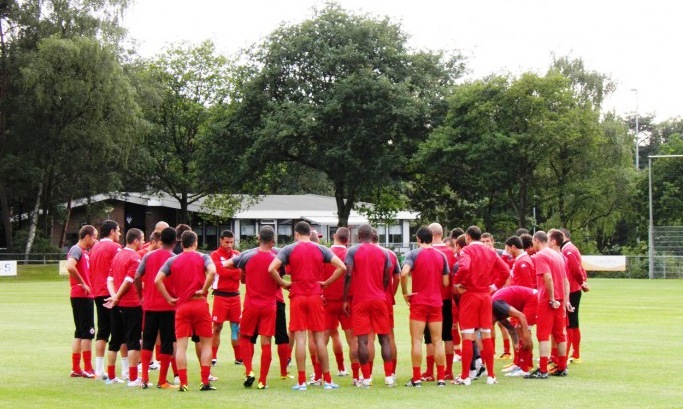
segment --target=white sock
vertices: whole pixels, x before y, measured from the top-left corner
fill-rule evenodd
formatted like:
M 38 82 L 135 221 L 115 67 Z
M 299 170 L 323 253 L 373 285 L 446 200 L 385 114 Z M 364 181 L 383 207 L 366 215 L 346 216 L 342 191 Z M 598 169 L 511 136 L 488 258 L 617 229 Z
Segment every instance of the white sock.
M 122 368 L 122 373 L 125 379 L 126 378 L 130 378 L 129 371 L 129 362 L 127 357 L 123 358 L 122 356 L 121 360 Z
M 104 357 L 96 357 L 95 364 L 95 373 L 97 376 L 101 376 L 104 372 Z

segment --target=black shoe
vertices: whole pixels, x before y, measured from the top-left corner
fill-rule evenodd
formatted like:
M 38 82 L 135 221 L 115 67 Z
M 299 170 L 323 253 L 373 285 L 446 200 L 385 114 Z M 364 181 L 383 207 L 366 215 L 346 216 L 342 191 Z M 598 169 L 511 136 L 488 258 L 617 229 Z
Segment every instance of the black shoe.
M 255 380 L 255 377 L 252 371 L 250 374 L 246 376 L 243 385 L 244 383 L 244 387 L 250 388 L 253 384 Z
M 243 365 L 243 360 L 235 360 L 234 363 L 236 365 Z
M 217 359 L 212 359 L 211 364 L 211 366 L 215 366 L 217 363 Z
M 527 375 L 524 376 L 525 379 L 548 379 L 548 373 L 546 372 L 541 372 L 540 369 L 536 369 L 531 373 Z
M 422 385 L 421 381 L 413 381 L 411 378 L 405 385 L 406 387 L 410 387 L 421 388 L 422 386 Z
M 486 367 L 483 364 L 477 371 L 476 375 L 474 378 L 474 379 L 478 379 L 479 378 L 487 373 Z
M 198 389 L 201 391 L 213 391 L 217 389 L 210 384 L 212 383 L 207 383 L 205 384 L 201 384 L 200 388 Z
M 569 370 L 565 369 L 561 371 L 559 370 L 554 371 L 551 375 L 552 376 L 562 377 L 566 377 L 568 375 L 568 371 Z

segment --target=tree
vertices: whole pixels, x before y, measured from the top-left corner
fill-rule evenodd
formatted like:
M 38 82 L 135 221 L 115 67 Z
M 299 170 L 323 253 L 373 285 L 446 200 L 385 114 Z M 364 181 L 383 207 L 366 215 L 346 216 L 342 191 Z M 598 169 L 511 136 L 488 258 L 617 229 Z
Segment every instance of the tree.
M 144 149 L 153 164 L 152 172 L 146 179 L 151 189 L 165 192 L 177 199 L 181 208 L 179 221 L 183 223 L 189 222 L 188 206 L 215 189 L 208 181 L 214 180 L 201 172 L 200 164 L 202 157 L 200 139 L 224 111 L 231 81 L 229 60 L 216 52 L 214 44 L 210 41 L 205 41 L 198 45 L 180 44 L 173 46 L 152 60 L 145 63 L 140 75 L 141 93 L 144 97 L 141 103 L 148 125 L 145 131 Z M 213 161 L 211 167 L 225 165 Z
M 459 55 L 448 57 L 443 53 L 413 52 L 407 47 L 407 35 L 400 27 L 386 19 L 351 14 L 333 3 L 315 12 L 312 18 L 297 25 L 282 25 L 249 54 L 251 64 L 243 69 L 244 74 L 234 96 L 234 106 L 224 132 L 218 139 L 224 153 L 244 152 L 243 174 L 259 173 L 278 163 L 295 163 L 325 174 L 333 186 L 337 207 L 339 225 L 346 225 L 355 202 L 373 196 L 379 186 L 388 185 L 406 175 L 406 160 L 432 127 L 437 124 L 443 111 L 443 96 L 449 92 L 449 87 L 462 71 L 462 60 Z

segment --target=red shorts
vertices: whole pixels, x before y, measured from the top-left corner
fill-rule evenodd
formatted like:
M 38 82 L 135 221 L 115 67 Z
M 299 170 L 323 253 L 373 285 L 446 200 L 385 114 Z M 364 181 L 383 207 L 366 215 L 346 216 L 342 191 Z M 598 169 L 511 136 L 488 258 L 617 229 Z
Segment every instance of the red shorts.
M 240 296 L 233 296 L 229 297 L 221 296 L 214 296 L 213 302 L 212 319 L 213 323 L 221 324 L 226 321 L 238 323 L 240 322 L 241 310 Z
M 212 338 L 211 318 L 209 311 L 208 303 L 203 299 L 191 300 L 182 305 L 176 310 L 175 321 L 175 331 L 177 339 L 188 337 L 195 335 L 204 338 Z
M 389 334 L 391 329 L 387 307 L 385 300 L 377 300 L 373 301 L 354 302 L 352 313 L 352 322 L 354 335 L 366 335 L 371 333 L 380 334 Z
M 460 302 L 455 302 L 455 300 L 453 300 L 452 305 L 452 311 L 453 323 L 454 325 L 458 323 L 459 321 L 459 315 L 460 309 L 458 303 Z
M 344 313 L 343 308 L 343 301 L 339 300 L 328 300 L 324 306 L 326 327 L 324 328 L 327 330 L 334 330 L 341 324 L 342 330 L 347 330 L 351 328 L 351 318 Z
M 461 330 L 469 330 L 477 328 L 490 330 L 492 327 L 492 303 L 490 293 L 481 293 L 468 291 L 460 295 L 459 325 Z
M 245 306 L 240 325 L 240 334 L 252 337 L 257 331 L 260 336 L 272 336 L 275 334 L 276 312 L 276 306 L 274 302 L 271 307 L 261 306 Z
M 410 312 L 409 319 L 414 321 L 427 322 L 425 323 L 436 322 L 443 322 L 442 306 L 430 306 L 422 304 L 410 304 Z
M 321 332 L 325 330 L 325 314 L 323 305 L 321 295 L 314 295 L 312 296 L 295 296 L 290 299 L 290 320 L 289 329 L 291 332 L 307 330 L 317 332 Z
M 525 316 L 528 326 L 536 325 L 537 321 L 537 314 L 538 304 L 537 297 L 533 297 L 532 301 L 526 303 L 522 312 Z
M 538 306 L 537 317 L 537 338 L 539 342 L 544 341 L 549 341 L 551 333 L 556 343 L 566 342 L 565 323 L 566 315 L 566 311 L 561 302 L 561 306 L 557 309 L 553 309 L 547 304 Z
M 394 306 L 393 302 L 389 301 L 386 301 L 386 304 L 389 317 L 389 324 L 391 329 L 393 329 L 395 325 L 394 316 Z

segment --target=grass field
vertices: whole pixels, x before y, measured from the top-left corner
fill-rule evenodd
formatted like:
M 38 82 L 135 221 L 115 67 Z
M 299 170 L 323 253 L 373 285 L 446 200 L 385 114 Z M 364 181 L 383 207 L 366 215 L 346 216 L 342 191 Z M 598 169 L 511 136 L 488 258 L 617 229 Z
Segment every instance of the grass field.
M 268 408 L 343 407 L 382 408 L 392 406 L 415 408 L 461 406 L 520 408 L 533 407 L 564 408 L 613 408 L 617 407 L 664 408 L 683 407 L 683 389 L 677 372 L 682 367 L 683 335 L 683 280 L 655 280 L 591 279 L 592 291 L 582 298 L 582 364 L 570 366 L 570 375 L 566 378 L 543 380 L 528 380 L 498 376 L 499 385 L 489 386 L 479 379 L 470 387 L 448 386 L 442 389 L 429 382 L 418 390 L 401 386 L 391 389 L 379 386 L 364 390 L 353 388 L 348 377 L 335 379 L 341 386 L 340 390 L 328 391 L 312 388 L 305 392 L 290 391 L 293 381 L 281 381 L 278 377 L 277 355 L 274 350 L 268 390 L 245 389 L 242 385 L 243 367 L 225 363 L 232 354 L 231 348 L 221 348 L 218 364 L 211 372 L 221 379 L 214 383 L 218 391 L 205 393 L 197 390 L 199 375 L 196 360 L 191 361 L 189 371 L 191 391 L 184 394 L 168 390 L 132 389 L 122 385 L 105 385 L 102 381 L 70 378 L 70 346 L 73 330 L 66 277 L 57 277 L 57 267 L 53 266 L 20 267 L 18 278 L 0 278 L 0 408 L 48 407 L 53 408 L 108 407 L 142 408 L 189 407 L 264 407 Z M 398 378 L 401 385 L 410 377 L 407 307 L 400 302 L 396 309 L 397 339 L 399 350 Z M 375 365 L 375 385 L 383 385 L 381 359 Z M 258 370 L 258 352 L 253 362 Z M 156 381 L 156 372 L 151 372 L 151 380 Z

